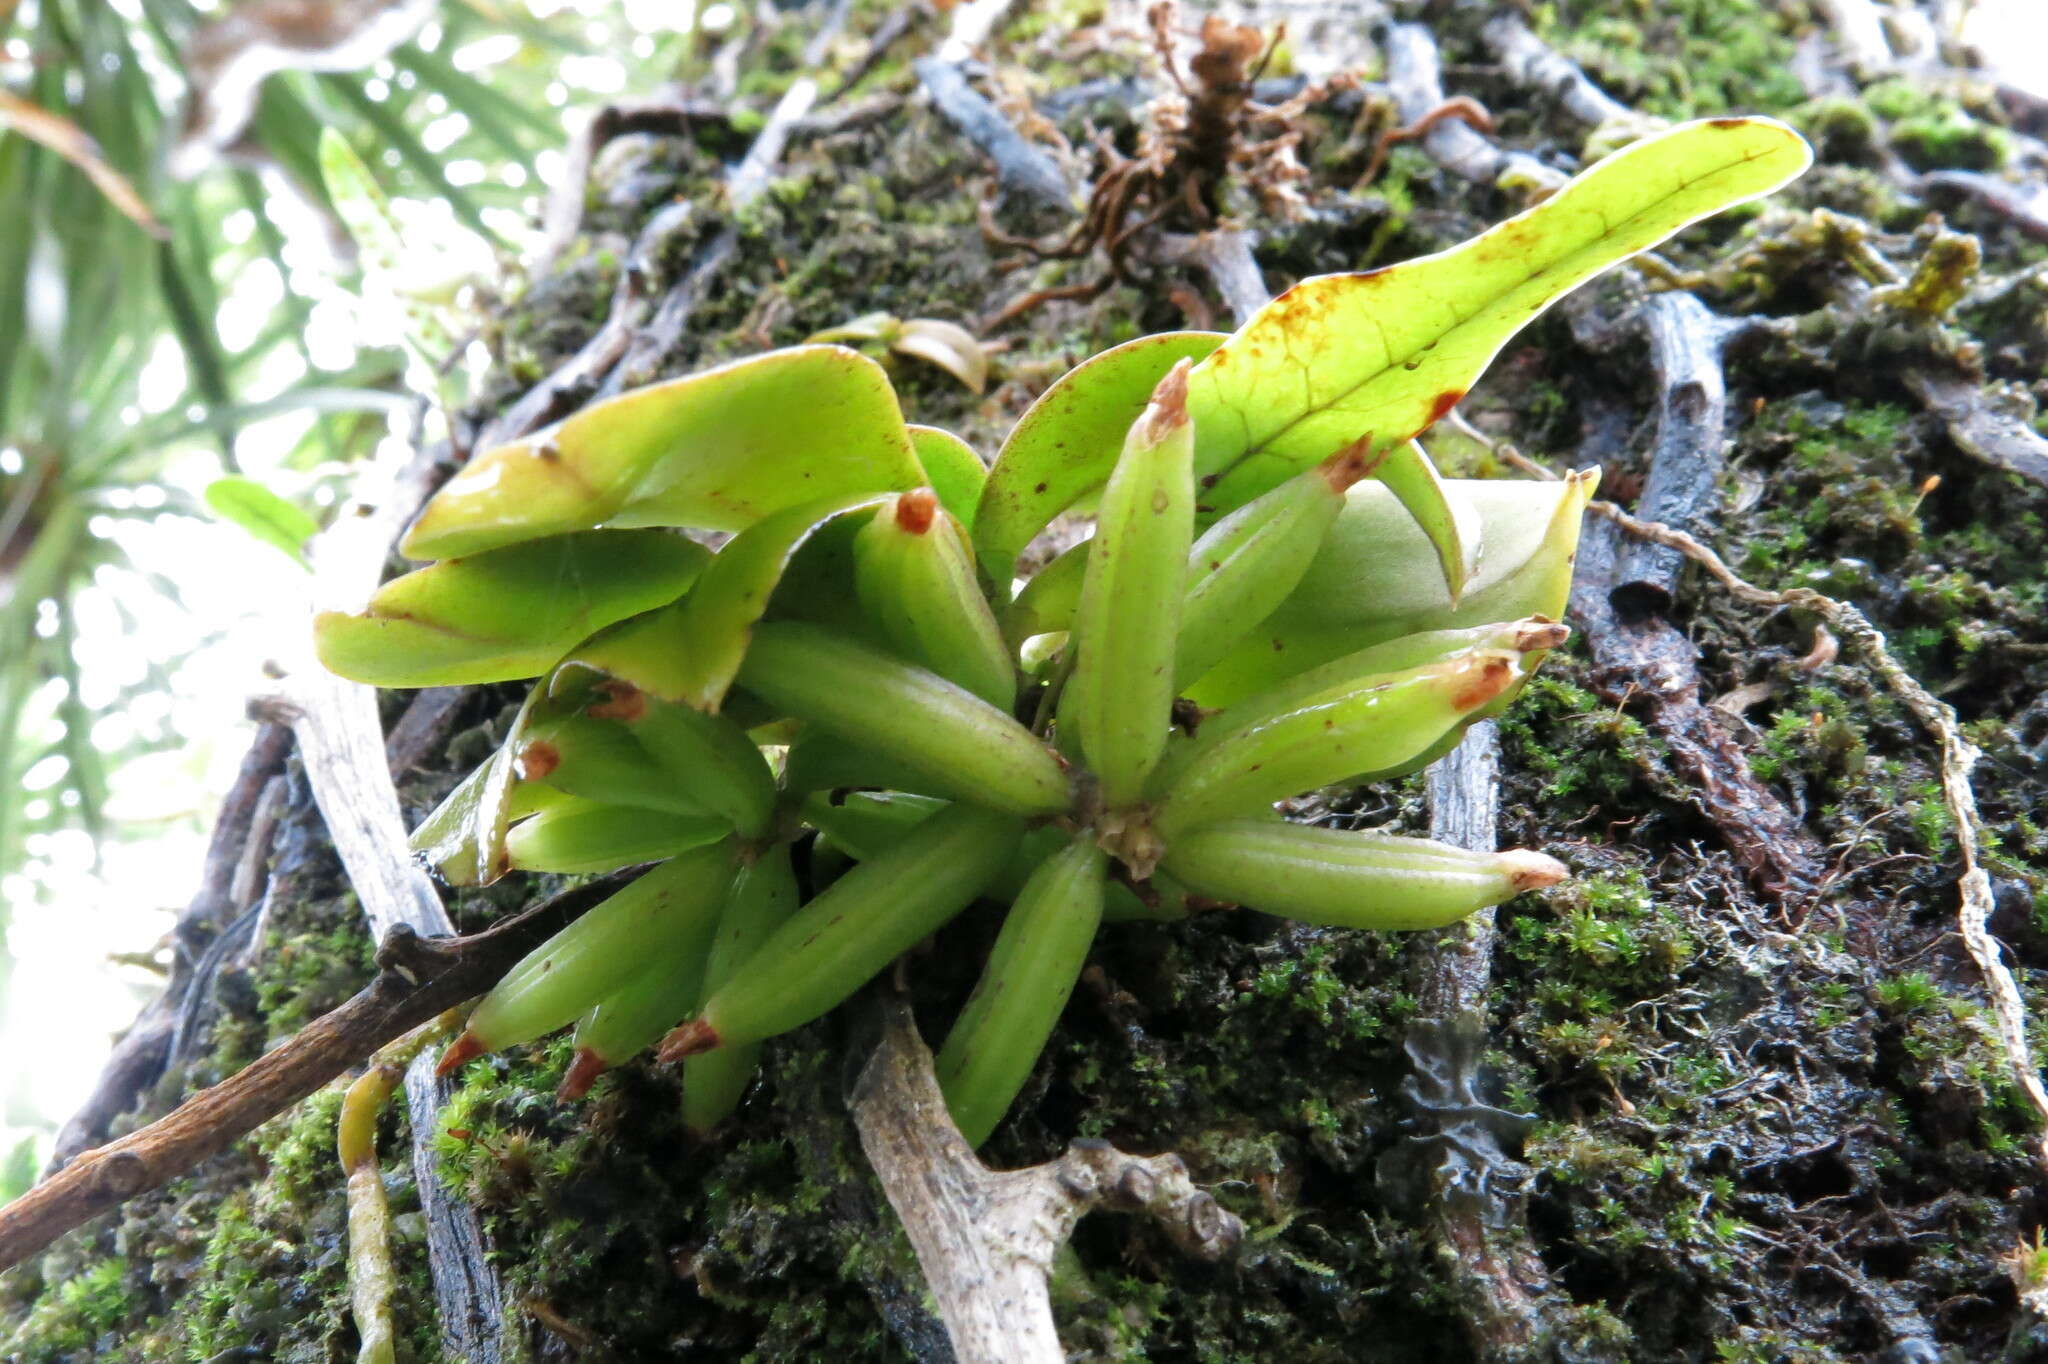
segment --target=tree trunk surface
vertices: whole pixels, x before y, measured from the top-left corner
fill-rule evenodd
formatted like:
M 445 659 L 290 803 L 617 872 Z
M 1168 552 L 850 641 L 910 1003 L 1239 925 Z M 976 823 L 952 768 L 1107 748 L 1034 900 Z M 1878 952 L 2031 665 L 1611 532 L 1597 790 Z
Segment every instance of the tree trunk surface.
M 1486 741 L 1449 771 L 1322 801 L 1321 818 L 1551 852 L 1574 879 L 1503 906 L 1490 923 L 1406 936 L 1302 928 L 1244 911 L 1110 926 L 1026 1090 L 981 1157 L 996 1170 L 1046 1163 L 1090 1138 L 1135 1155 L 1171 1153 L 1245 1230 L 1220 1262 L 1191 1258 L 1157 1220 L 1103 1211 L 1050 1256 L 1053 1315 L 1070 1358 L 1213 1361 L 2014 1361 L 2046 1359 L 2041 1132 L 2001 1045 L 1985 980 L 1958 930 L 1960 852 L 1934 741 L 1858 650 L 1817 641 L 1815 614 L 1743 603 L 1683 559 L 1591 520 L 1571 619 L 1577 631 Z M 1785 193 L 1691 231 L 1649 266 L 1610 274 L 1518 336 L 1431 444 L 1450 473 L 1515 476 L 1498 441 L 1554 469 L 1600 465 L 1605 497 L 1696 534 L 1759 586 L 1811 588 L 1857 605 L 1986 755 L 1975 775 L 1997 935 L 2035 1020 L 2048 1008 L 2048 496 L 2030 423 L 2048 346 L 2042 111 L 1895 24 L 1870 48 L 1868 6 L 1699 0 L 1636 6 L 1557 0 L 1518 25 L 1485 6 L 1272 3 L 1233 13 L 1288 32 L 1258 94 L 1272 105 L 1342 72 L 1356 73 L 1246 135 L 1256 146 L 1298 130 L 1299 180 L 1270 148 L 1221 192 L 1257 271 L 1218 238 L 1142 234 L 1099 296 L 1042 305 L 982 334 L 997 351 L 985 395 L 912 357 L 890 359 L 909 419 L 956 430 L 983 452 L 1062 371 L 1148 331 L 1228 327 L 1268 289 L 1437 251 L 1520 209 L 1529 178 L 1571 173 L 1639 119 L 1771 112 L 1807 131 L 1820 161 Z M 1166 77 L 1135 7 L 1018 6 L 969 62 L 945 46 L 949 18 L 867 3 L 773 13 L 776 28 L 704 53 L 687 118 L 633 118 L 591 157 L 584 208 L 547 270 L 492 311 L 493 383 L 457 432 L 590 400 L 603 384 L 685 373 L 878 312 L 980 325 L 1028 289 L 1095 281 L 1104 253 L 1006 271 L 977 214 L 1014 233 L 1064 234 L 1094 173 L 1097 134 L 1131 155 Z M 572 1106 L 554 1100 L 570 1050 L 561 1036 L 466 1068 L 414 1157 L 407 1103 L 387 1104 L 377 1146 L 392 1207 L 399 1359 L 943 1361 L 954 1357 L 916 1257 L 867 1160 L 848 1104 L 874 1044 L 871 1000 L 773 1042 L 742 1112 L 709 1141 L 685 1133 L 674 1072 L 642 1057 Z M 191 1172 L 88 1224 L 0 1282 L 6 1360 L 342 1360 L 356 1353 L 333 1085 Z M 373 943 L 294 750 L 249 834 L 261 908 L 232 934 L 220 904 L 186 926 L 195 983 L 130 1054 L 121 1112 L 87 1115 L 86 1144 L 132 1130 L 249 1063 L 371 979 Z M 407 715 L 396 776 L 408 828 L 503 736 L 520 688 L 442 694 Z M 438 1311 L 418 1172 L 472 1209 L 497 1279 L 497 1318 L 454 1327 Z M 970 987 L 996 917 L 971 913 L 905 966 L 916 1020 L 936 1039 Z M 1943 255 L 1942 230 L 1975 239 L 1950 318 L 1917 318 L 1877 296 Z M 470 933 L 560 887 L 551 877 L 447 894 L 457 930 Z M 807 79 L 806 107 L 738 195 L 732 177 L 766 115 Z M 1447 93 L 1484 104 L 1491 130 L 1452 118 L 1374 151 Z M 608 363 L 527 397 L 610 323 Z

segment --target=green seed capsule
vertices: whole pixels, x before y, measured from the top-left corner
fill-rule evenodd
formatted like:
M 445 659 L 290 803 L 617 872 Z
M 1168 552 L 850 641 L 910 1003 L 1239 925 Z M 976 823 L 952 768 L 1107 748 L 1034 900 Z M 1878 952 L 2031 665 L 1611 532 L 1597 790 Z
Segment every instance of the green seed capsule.
M 783 764 L 782 785 L 785 792 L 796 794 L 845 790 L 881 789 L 942 796 L 951 786 L 874 749 L 864 748 L 829 730 L 807 725 L 791 742 Z
M 758 747 L 731 715 L 708 713 L 657 698 L 625 682 L 610 680 L 596 684 L 604 699 L 588 708 L 588 716 L 613 721 L 629 732 L 668 775 L 670 780 L 703 810 L 728 821 L 744 838 L 757 839 L 765 836 L 772 821 L 776 797 L 774 777 Z
M 940 798 L 894 791 L 855 791 L 836 800 L 818 793 L 807 798 L 801 808 L 803 820 L 821 831 L 836 846 L 860 861 L 871 860 L 891 847 L 948 802 Z
M 1306 572 L 1346 502 L 1345 491 L 1368 472 L 1367 440 L 1300 474 L 1225 516 L 1200 537 L 1192 549 L 1174 668 L 1177 686 L 1185 686 L 1199 679 L 1287 598 Z
M 651 753 L 629 730 L 610 720 L 579 714 L 538 721 L 516 734 L 518 775 L 588 800 L 703 818 L 716 817 L 691 787 Z
M 779 708 L 865 746 L 876 748 L 952 793 L 1019 815 L 1048 814 L 1064 810 L 1069 802 L 1068 780 L 1057 759 L 1037 738 L 1008 715 L 935 673 L 803 622 L 781 621 L 759 625 L 738 676 L 741 684 Z
M 736 872 L 730 855 L 715 867 L 705 859 L 699 880 L 692 880 L 686 893 L 670 904 L 664 937 L 649 946 L 643 961 L 622 971 L 620 980 L 581 1017 L 574 1036 L 575 1055 L 556 1096 L 565 1101 L 581 1098 L 603 1072 L 623 1063 L 657 1041 L 702 1001 L 707 956 Z M 676 861 L 695 865 L 697 860 L 688 855 Z
M 1099 781 L 1104 804 L 1116 809 L 1136 802 L 1165 748 L 1175 690 L 1175 657 L 1194 521 L 1193 428 L 1186 411 L 1187 364 L 1183 361 L 1162 379 L 1144 413 L 1134 423 L 1101 498 L 1070 641 L 1074 662 L 1059 711 L 1062 727 Z
M 1010 859 L 1022 828 L 1017 819 L 962 803 L 938 811 L 882 856 L 856 866 L 787 921 L 706 1003 L 699 1016 L 670 1035 L 661 1056 L 668 1061 L 720 1047 L 762 1040 L 806 1023 L 830 1010 L 915 944 L 938 929 L 993 883 Z
M 704 972 L 703 987 L 706 997 L 729 981 L 799 908 L 800 896 L 787 843 L 767 848 L 753 864 L 743 868 L 726 896 Z M 696 1133 L 708 1132 L 735 1111 L 757 1066 L 759 1043 L 727 1046 L 685 1061 L 683 1114 L 686 1125 Z
M 1176 837 L 1169 846 L 1161 867 L 1201 894 L 1305 922 L 1336 927 L 1405 930 L 1440 927 L 1526 891 L 1556 884 L 1568 873 L 1562 862 L 1526 849 L 1483 854 L 1427 840 L 1306 826 L 1269 818 L 1223 821 Z
M 1052 855 L 1031 875 L 1008 913 L 978 985 L 954 1025 L 936 1063 L 938 1079 L 954 1121 L 970 1144 L 978 1146 L 993 1130 L 1029 1076 L 1077 981 L 1102 917 L 1107 856 L 1090 841 L 1081 838 Z
M 1178 834 L 1222 819 L 1262 812 L 1277 802 L 1357 775 L 1394 767 L 1431 747 L 1448 731 L 1515 682 L 1518 655 L 1504 650 L 1467 650 L 1439 662 L 1397 673 L 1367 673 L 1276 709 L 1251 701 L 1260 714 L 1248 723 L 1198 735 L 1161 779 L 1162 796 L 1153 827 L 1169 846 Z
M 682 815 L 630 806 L 605 804 L 567 796 L 561 802 L 512 827 L 505 840 L 511 869 L 569 874 L 605 872 L 642 862 L 662 860 L 725 838 L 732 830 L 725 821 L 710 817 Z
M 444 1056 L 439 1070 L 445 1074 L 472 1056 L 533 1040 L 571 1022 L 618 985 L 619 978 L 648 961 L 679 932 L 689 934 L 715 910 L 732 870 L 732 845 L 719 842 L 686 853 L 656 867 L 567 926 L 513 967 L 472 1014 L 465 1032 Z
M 855 586 L 864 611 L 900 654 L 962 687 L 1006 712 L 1015 700 L 1016 668 L 978 583 L 973 554 L 964 531 L 930 489 L 916 489 L 882 505 L 856 536 L 853 547 Z

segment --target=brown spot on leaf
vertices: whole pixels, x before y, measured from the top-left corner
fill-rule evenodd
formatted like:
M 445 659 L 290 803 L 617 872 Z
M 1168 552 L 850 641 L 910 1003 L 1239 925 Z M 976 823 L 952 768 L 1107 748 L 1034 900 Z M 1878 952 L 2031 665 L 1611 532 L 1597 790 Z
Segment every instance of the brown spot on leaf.
M 1433 401 L 1426 425 L 1433 424 L 1450 412 L 1465 396 L 1465 389 L 1451 389 L 1438 394 Z
M 521 777 L 526 780 L 543 780 L 559 766 L 560 758 L 558 749 L 552 744 L 545 741 L 535 741 L 525 746 L 519 753 L 518 762 Z
M 593 718 L 618 721 L 629 724 L 636 723 L 645 716 L 648 706 L 646 695 L 631 683 L 616 679 L 608 679 L 598 684 L 597 690 L 603 694 L 605 699 L 588 707 L 586 713 Z

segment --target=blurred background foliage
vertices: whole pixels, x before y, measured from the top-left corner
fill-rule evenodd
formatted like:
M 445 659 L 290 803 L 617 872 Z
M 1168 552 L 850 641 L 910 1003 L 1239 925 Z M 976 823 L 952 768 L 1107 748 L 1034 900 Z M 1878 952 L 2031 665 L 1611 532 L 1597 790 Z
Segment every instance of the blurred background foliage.
M 401 349 L 402 321 L 376 312 L 319 171 L 322 130 L 340 132 L 389 194 L 418 268 L 396 283 L 460 318 L 460 306 L 514 265 L 533 233 L 550 159 L 559 164 L 569 109 L 660 81 L 693 26 L 690 0 L 243 0 L 0 0 L 0 557 L 0 913 L 21 921 L 66 896 L 123 846 L 159 848 L 169 825 L 197 844 L 218 785 L 207 774 L 238 759 L 241 730 L 181 698 L 217 688 L 230 715 L 258 680 L 247 671 L 180 673 L 192 657 L 233 630 L 216 597 L 255 596 L 297 575 L 291 545 L 338 499 L 349 467 L 426 417 L 435 377 Z M 149 856 L 144 908 L 160 914 L 191 888 L 176 857 Z M 0 1130 L 48 1122 L 10 1076 Z M 120 933 L 92 927 L 102 957 Z M 219 524 L 221 516 L 256 531 L 268 545 Z M 62 907 L 75 934 L 87 906 Z M 10 995 L 0 952 L 0 1007 Z

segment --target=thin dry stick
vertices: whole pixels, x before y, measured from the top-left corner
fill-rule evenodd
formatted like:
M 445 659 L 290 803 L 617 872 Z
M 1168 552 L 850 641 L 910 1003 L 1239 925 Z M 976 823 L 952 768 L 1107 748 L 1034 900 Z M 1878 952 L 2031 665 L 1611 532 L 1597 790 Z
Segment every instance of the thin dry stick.
M 1960 732 L 1954 711 L 1927 691 L 1889 652 L 1884 635 L 1854 606 L 1806 588 L 1763 590 L 1740 577 L 1711 549 L 1683 531 L 1634 517 L 1608 501 L 1595 501 L 1590 508 L 1632 534 L 1677 550 L 1701 565 L 1733 596 L 1749 605 L 1804 609 L 1819 615 L 1842 644 L 1862 652 L 1866 662 L 1938 743 L 1944 801 L 1953 822 L 1964 871 L 1959 883 L 1959 929 L 1967 949 L 1983 975 L 1999 1033 L 2016 1080 L 2044 1127 L 2037 1150 L 2044 1166 L 2048 1166 L 2048 1093 L 2030 1055 L 2024 1005 L 1999 943 L 1987 926 L 1994 903 L 1990 877 L 1979 861 L 1983 827 L 1969 779 L 1982 754 Z
M 355 996 L 221 1083 L 191 1096 L 170 1114 L 113 1142 L 86 1152 L 0 1210 L 0 1271 L 19 1263 L 94 1216 L 189 1171 L 373 1054 L 378 1048 L 492 986 L 527 953 L 624 884 L 629 877 L 614 874 L 556 896 L 468 937 L 427 940 L 402 926 L 385 937 L 378 950 L 379 974 Z M 417 1144 L 431 1153 L 431 1141 Z
M 1242 1241 L 1242 1223 L 1194 1185 L 1178 1156 L 1131 1157 L 1100 1141 L 1078 1141 L 1053 1162 L 1017 1171 L 992 1171 L 981 1164 L 948 1115 L 930 1056 L 902 997 L 883 1001 L 882 1038 L 860 1076 L 849 1102 L 865 1153 L 912 1243 L 960 1364 L 1062 1364 L 1068 1358 L 1055 1329 L 1048 1283 L 1054 1257 L 1082 1216 L 1098 1207 L 1144 1212 L 1159 1220 L 1183 1250 L 1206 1259 L 1221 1259 Z

